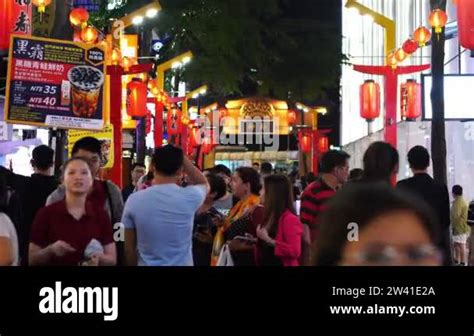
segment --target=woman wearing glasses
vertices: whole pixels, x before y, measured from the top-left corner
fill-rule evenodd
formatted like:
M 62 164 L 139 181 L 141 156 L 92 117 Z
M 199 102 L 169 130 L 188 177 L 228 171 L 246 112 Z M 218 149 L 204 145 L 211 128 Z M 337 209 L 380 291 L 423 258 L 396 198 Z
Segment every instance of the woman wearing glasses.
M 329 202 L 327 210 L 321 218 L 321 227 L 319 243 L 315 252 L 314 264 L 319 265 L 378 266 L 440 266 L 442 262 L 442 255 L 435 245 L 438 234 L 438 224 L 427 206 L 422 200 L 395 190 L 385 183 L 378 183 L 356 184 L 346 187 Z

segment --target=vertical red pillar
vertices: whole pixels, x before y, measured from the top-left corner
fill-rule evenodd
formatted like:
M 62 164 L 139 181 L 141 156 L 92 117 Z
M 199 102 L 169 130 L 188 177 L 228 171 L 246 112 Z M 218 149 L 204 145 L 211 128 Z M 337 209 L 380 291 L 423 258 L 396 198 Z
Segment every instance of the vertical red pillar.
M 318 130 L 313 130 L 312 135 L 313 152 L 312 156 L 313 166 L 313 173 L 316 175 L 318 175 L 319 168 L 318 163 L 319 165 L 319 156 L 318 143 L 319 137 Z
M 162 146 L 163 140 L 163 111 L 164 107 L 163 103 L 157 100 L 156 99 L 155 109 L 155 113 L 154 132 L 154 136 L 155 148 L 158 148 Z
M 397 148 L 397 105 L 398 83 L 398 74 L 394 71 L 387 73 L 385 77 L 385 101 L 384 132 L 384 140 L 395 148 Z
M 187 153 L 188 147 L 188 126 L 186 125 L 182 125 L 181 138 L 181 147 L 186 156 Z
M 114 135 L 114 164 L 111 169 L 110 178 L 119 188 L 122 188 L 122 117 L 121 113 L 122 93 L 122 68 L 119 66 L 108 66 L 108 72 L 110 76 L 110 121 L 113 127 Z

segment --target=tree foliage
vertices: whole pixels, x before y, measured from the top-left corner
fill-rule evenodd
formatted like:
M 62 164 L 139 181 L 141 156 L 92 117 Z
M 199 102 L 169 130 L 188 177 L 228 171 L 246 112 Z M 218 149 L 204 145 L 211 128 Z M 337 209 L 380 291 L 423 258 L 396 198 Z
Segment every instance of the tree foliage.
M 262 0 L 160 0 L 163 9 L 152 28 L 160 37 L 171 36 L 171 42 L 163 49 L 163 59 L 169 58 L 188 50 L 194 51 L 195 57 L 182 74 L 186 82 L 207 83 L 216 94 L 225 96 L 257 93 L 283 99 L 313 100 L 319 97 L 325 88 L 337 86 L 342 56 L 340 50 L 341 39 L 336 25 L 321 22 L 311 14 L 316 12 L 320 1 Z M 104 22 L 116 13 L 106 12 Z M 307 3 L 299 12 L 298 3 Z M 118 11 L 127 12 L 127 6 Z

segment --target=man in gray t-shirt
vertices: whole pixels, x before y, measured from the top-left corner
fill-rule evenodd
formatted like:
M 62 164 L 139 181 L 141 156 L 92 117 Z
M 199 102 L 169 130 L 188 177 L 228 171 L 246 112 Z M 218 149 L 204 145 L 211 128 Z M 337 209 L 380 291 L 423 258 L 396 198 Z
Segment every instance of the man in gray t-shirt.
M 150 266 L 193 266 L 192 247 L 193 219 L 196 211 L 204 201 L 209 189 L 207 180 L 204 176 L 183 154 L 181 149 L 169 145 L 155 150 L 152 165 L 154 176 L 153 185 L 145 190 L 134 193 L 130 196 L 125 205 L 122 221 L 125 227 L 125 250 L 127 265 Z M 178 185 L 183 173 L 187 174 L 190 186 L 184 188 Z

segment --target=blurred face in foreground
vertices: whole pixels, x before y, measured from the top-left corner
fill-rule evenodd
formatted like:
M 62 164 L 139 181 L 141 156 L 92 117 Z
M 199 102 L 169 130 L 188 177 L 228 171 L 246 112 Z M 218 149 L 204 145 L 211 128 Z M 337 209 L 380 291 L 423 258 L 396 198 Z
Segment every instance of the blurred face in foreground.
M 64 184 L 67 191 L 79 195 L 83 194 L 87 194 L 91 188 L 93 183 L 93 179 L 90 168 L 87 163 L 82 160 L 74 160 L 68 164 L 64 173 Z
M 101 167 L 100 156 L 98 153 L 94 153 L 87 150 L 81 149 L 80 148 L 74 156 L 76 157 L 80 157 L 84 158 L 88 160 L 91 168 L 92 170 L 92 175 L 94 179 L 98 174 Z
M 372 220 L 359 234 L 359 241 L 352 242 L 348 242 L 343 249 L 341 259 L 341 265 L 352 266 L 440 266 L 442 262 L 441 255 L 439 251 L 433 244 L 428 233 L 424 228 L 419 218 L 414 214 L 408 211 L 394 211 L 382 215 Z

